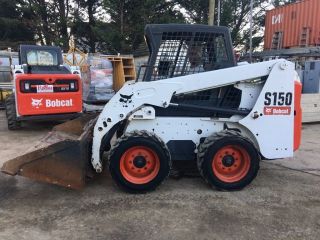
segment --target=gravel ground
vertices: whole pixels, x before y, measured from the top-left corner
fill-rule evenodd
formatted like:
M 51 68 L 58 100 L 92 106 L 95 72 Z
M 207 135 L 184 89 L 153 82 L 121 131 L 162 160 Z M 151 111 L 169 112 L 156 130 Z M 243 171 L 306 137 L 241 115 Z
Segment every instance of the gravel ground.
M 113 183 L 108 173 L 105 173 L 87 185 L 81 192 L 47 184 L 35 182 L 21 177 L 12 177 L 0 173 L 0 239 L 10 240 L 23 239 L 43 240 L 48 239 L 128 239 L 132 240 L 139 239 L 247 239 L 319 239 L 320 233 L 320 179 L 318 175 L 320 168 L 320 147 L 318 139 L 320 128 L 320 124 L 304 125 L 303 136 L 303 145 L 294 159 L 288 159 L 280 161 L 262 162 L 260 173 L 251 185 L 242 191 L 230 192 L 222 192 L 210 188 L 199 178 L 168 179 L 160 188 L 151 193 L 140 195 L 132 195 L 121 192 Z M 39 129 L 36 125 L 28 126 L 28 130 L 8 133 L 4 113 L 0 111 L 0 149 L 1 155 L 0 164 L 7 160 L 20 154 L 32 146 L 37 139 L 45 135 L 52 125 L 48 124 Z

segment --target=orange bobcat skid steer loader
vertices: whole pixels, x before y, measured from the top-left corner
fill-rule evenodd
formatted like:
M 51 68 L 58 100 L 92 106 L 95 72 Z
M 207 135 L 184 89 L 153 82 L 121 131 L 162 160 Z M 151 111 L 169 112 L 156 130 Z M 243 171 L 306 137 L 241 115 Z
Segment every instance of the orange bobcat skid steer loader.
M 16 65 L 12 67 L 13 81 L 14 90 L 12 95 L 7 98 L 6 105 L 6 112 L 8 123 L 8 128 L 11 130 L 20 129 L 22 121 L 39 120 L 53 120 L 70 119 L 79 115 L 82 111 L 82 86 L 80 78 L 77 71 L 71 73 L 70 69 L 63 65 L 62 53 L 60 47 L 42 46 L 20 45 L 20 65 Z

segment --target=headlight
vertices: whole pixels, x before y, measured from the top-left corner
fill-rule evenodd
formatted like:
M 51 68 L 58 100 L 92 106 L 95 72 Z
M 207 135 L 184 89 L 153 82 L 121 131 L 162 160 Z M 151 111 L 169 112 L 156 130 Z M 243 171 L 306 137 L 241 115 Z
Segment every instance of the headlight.
M 27 81 L 24 86 L 25 90 L 30 90 L 30 85 Z

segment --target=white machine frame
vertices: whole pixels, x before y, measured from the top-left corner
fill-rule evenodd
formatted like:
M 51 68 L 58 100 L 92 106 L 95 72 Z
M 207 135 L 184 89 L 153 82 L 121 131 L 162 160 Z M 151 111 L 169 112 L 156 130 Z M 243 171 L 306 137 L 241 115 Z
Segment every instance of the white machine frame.
M 126 119 L 130 120 L 125 128 L 126 133 L 135 130 L 145 130 L 153 132 L 166 143 L 171 140 L 192 140 L 197 146 L 201 138 L 206 137 L 216 132 L 223 130 L 225 122 L 230 127 L 240 129 L 245 136 L 249 137 L 263 157 L 269 159 L 293 157 L 294 101 L 290 104 L 291 112 L 286 115 L 264 115 L 265 101 L 265 93 L 270 92 L 291 92 L 294 100 L 294 80 L 300 80 L 294 69 L 294 64 L 282 59 L 270 61 L 245 65 L 168 79 L 150 82 L 127 82 L 105 106 L 98 119 L 94 128 L 92 155 L 91 161 L 94 169 L 98 172 L 102 172 L 102 163 L 100 157 L 100 149 L 103 137 L 118 123 Z M 170 100 L 174 94 L 185 94 L 220 87 L 232 85 L 242 90 L 240 108 L 252 109 L 250 113 L 246 116 L 234 115 L 229 118 L 172 117 L 156 117 L 154 106 L 166 108 L 170 105 Z M 257 80 L 267 75 L 267 79 L 263 84 Z M 197 132 L 200 128 L 202 133 Z

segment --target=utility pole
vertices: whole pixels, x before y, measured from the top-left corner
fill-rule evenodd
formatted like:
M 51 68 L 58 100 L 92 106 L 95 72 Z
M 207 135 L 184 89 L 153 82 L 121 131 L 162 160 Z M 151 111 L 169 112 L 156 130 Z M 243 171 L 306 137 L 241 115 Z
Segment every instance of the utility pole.
M 252 62 L 252 50 L 253 52 L 252 46 L 253 30 L 253 0 L 250 0 L 250 41 L 249 46 L 250 44 L 249 49 L 250 47 L 249 52 L 249 58 L 251 64 Z
M 220 26 L 221 14 L 221 0 L 218 0 L 218 8 L 217 6 L 218 10 L 217 25 Z
M 208 21 L 208 25 L 209 25 L 213 26 L 214 24 L 215 7 L 215 0 L 209 0 L 209 12 Z

